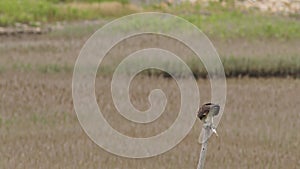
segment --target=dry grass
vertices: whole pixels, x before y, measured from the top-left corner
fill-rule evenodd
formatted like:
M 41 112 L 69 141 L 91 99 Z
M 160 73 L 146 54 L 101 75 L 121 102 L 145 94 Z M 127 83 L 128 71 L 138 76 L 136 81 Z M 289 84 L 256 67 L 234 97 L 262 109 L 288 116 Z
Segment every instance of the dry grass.
M 2 121 L 0 129 L 0 168 L 110 168 L 114 169 L 121 168 L 164 168 L 168 169 L 191 168 L 196 167 L 200 146 L 197 141 L 200 130 L 200 123 L 198 120 L 191 132 L 179 146 L 164 154 L 156 157 L 140 160 L 121 158 L 108 153 L 95 145 L 82 130 L 76 118 L 72 103 L 71 92 L 71 75 L 58 74 L 45 76 L 40 74 L 30 73 L 4 73 L 0 81 L 1 105 L 0 113 Z M 300 81 L 296 79 L 228 79 L 228 98 L 225 113 L 218 129 L 220 137 L 214 137 L 210 140 L 206 168 L 296 168 L 300 165 L 299 156 L 300 149 L 299 144 L 300 136 L 297 130 L 300 126 L 299 104 Z M 98 101 L 111 125 L 123 133 L 133 136 L 149 136 L 160 132 L 170 125 L 174 119 L 169 117 L 178 111 L 179 97 L 176 84 L 170 79 L 138 76 L 132 83 L 132 101 L 138 108 L 143 109 L 147 108 L 146 96 L 151 89 L 158 87 L 163 89 L 169 98 L 170 104 L 161 118 L 157 121 L 146 126 L 137 125 L 124 120 L 110 105 L 112 101 L 100 98 L 111 98 L 105 90 L 109 85 L 109 78 L 98 77 L 96 86 Z M 198 80 L 203 101 L 209 100 L 209 82 L 204 80 Z
M 85 30 L 85 23 L 70 25 L 67 30 L 54 32 L 51 36 L 47 35 L 28 37 L 2 37 L 5 43 L 0 44 L 0 52 L 4 54 L 1 56 L 0 73 L 13 70 L 26 72 L 31 71 L 46 73 L 50 73 L 71 72 L 81 48 L 93 31 L 100 27 L 98 23 L 93 27 L 88 27 L 89 31 Z M 298 46 L 300 42 L 295 40 L 283 41 L 274 39 L 270 40 L 264 39 L 260 40 L 230 39 L 232 40 L 212 39 L 212 41 L 219 53 L 223 62 L 225 70 L 227 76 L 232 77 L 242 76 L 261 77 L 271 77 L 276 76 L 283 77 L 290 76 L 300 78 L 299 72 L 300 68 L 298 53 L 300 52 Z M 194 57 L 192 52 L 178 42 L 175 42 L 169 39 L 160 38 L 153 36 L 145 36 L 141 37 L 136 37 L 128 39 L 117 45 L 113 49 L 105 58 L 102 71 L 112 73 L 112 66 L 120 63 L 120 59 L 131 53 L 135 50 L 152 47 L 159 47 L 171 51 L 184 59 L 198 77 L 206 77 L 206 72 L 200 61 Z M 74 36 L 74 34 L 82 34 L 79 36 Z
M 166 153 L 156 157 L 139 160 L 122 158 L 108 153 L 94 144 L 83 131 L 80 126 L 73 108 L 71 93 L 72 74 L 70 72 L 42 73 L 33 69 L 28 65 L 38 66 L 43 65 L 73 65 L 84 42 L 91 33 L 87 32 L 81 36 L 41 35 L 43 36 L 0 37 L 6 43 L 0 43 L 1 60 L 0 67 L 4 66 L 5 70 L 0 75 L 0 168 L 71 168 L 104 168 L 115 169 L 120 168 L 129 169 L 134 168 L 153 169 L 157 168 L 174 169 L 183 169 L 196 168 L 200 146 L 197 142 L 200 130 L 200 121 L 196 122 L 191 132 L 177 147 Z M 241 169 L 256 168 L 283 168 L 296 169 L 300 164 L 300 135 L 298 130 L 300 126 L 300 96 L 300 79 L 278 78 L 243 78 L 239 79 L 228 79 L 227 102 L 224 115 L 218 129 L 220 137 L 214 137 L 210 140 L 207 158 L 206 168 L 237 168 Z M 147 98 L 149 91 L 154 88 L 161 88 L 165 91 L 170 103 L 164 113 L 159 120 L 145 126 L 131 123 L 123 119 L 116 111 L 112 104 L 109 93 L 107 93 L 110 81 L 109 77 L 97 76 L 96 91 L 99 104 L 103 109 L 105 116 L 112 126 L 123 133 L 132 136 L 149 136 L 154 135 L 166 129 L 174 120 L 174 116 L 178 111 L 179 95 L 176 84 L 172 79 L 157 77 L 138 76 L 133 82 L 131 88 L 132 103 L 140 109 L 146 109 L 149 105 Z M 264 54 L 263 47 L 256 46 L 256 42 L 237 40 L 233 43 L 215 43 L 221 54 L 234 52 L 251 56 L 258 58 Z M 297 53 L 298 48 L 294 48 L 299 42 L 289 41 L 285 44 L 277 41 L 268 42 L 270 46 L 265 46 L 270 55 L 275 54 L 282 49 L 292 53 Z M 208 81 L 200 79 L 198 81 L 203 103 L 209 100 L 210 85 Z M 246 44 L 245 51 L 239 48 L 241 44 Z M 14 68 L 15 64 L 21 65 L 22 69 Z M 118 58 L 119 53 L 110 53 Z M 150 44 L 143 42 L 144 47 Z M 51 70 L 56 70 L 55 66 Z
M 99 14 L 99 16 L 97 17 L 118 16 L 127 15 L 131 13 L 140 12 L 142 11 L 142 8 L 132 4 L 123 4 L 119 2 L 111 2 L 91 3 L 77 2 L 74 2 L 65 4 L 64 5 L 65 8 L 70 8 L 75 9 L 79 11 L 92 11 L 95 13 Z

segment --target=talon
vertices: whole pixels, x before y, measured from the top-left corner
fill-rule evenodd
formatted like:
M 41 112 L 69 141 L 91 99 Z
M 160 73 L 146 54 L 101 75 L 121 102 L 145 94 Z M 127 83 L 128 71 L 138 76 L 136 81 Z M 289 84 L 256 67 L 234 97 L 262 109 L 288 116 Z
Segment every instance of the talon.
M 218 135 L 216 129 L 212 127 L 212 132 L 216 134 L 217 137 Z

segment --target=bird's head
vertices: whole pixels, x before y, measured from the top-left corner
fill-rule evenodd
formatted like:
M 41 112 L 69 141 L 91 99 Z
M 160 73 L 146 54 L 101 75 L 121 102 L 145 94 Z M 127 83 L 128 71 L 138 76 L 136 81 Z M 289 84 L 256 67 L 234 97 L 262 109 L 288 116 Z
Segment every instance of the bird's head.
M 211 103 L 207 103 L 203 105 L 202 105 L 199 110 L 198 113 L 198 118 L 199 116 L 200 120 L 205 121 L 208 116 L 213 117 L 213 116 L 217 116 L 219 114 L 220 106 L 216 104 Z
M 219 114 L 220 106 L 218 104 L 208 103 L 210 108 L 210 111 L 209 115 L 211 113 L 212 116 L 217 116 Z

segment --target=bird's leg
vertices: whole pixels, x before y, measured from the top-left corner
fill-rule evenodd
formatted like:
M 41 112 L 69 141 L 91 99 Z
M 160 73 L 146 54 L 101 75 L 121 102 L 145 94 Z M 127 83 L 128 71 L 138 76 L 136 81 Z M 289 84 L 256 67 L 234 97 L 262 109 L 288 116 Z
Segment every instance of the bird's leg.
M 203 128 L 203 129 L 208 131 L 209 133 L 212 132 L 217 136 L 218 136 L 218 134 L 216 130 L 216 128 L 213 124 L 213 117 L 209 117 L 204 121 Z M 201 145 L 203 143 L 209 138 L 203 137 L 203 135 L 200 135 L 198 141 Z
M 212 116 L 211 123 L 211 128 L 212 132 L 216 134 L 217 137 L 218 135 L 216 129 L 216 128 L 213 124 L 213 118 Z
M 216 134 L 217 137 L 218 135 L 216 129 L 213 125 L 211 128 L 212 132 Z

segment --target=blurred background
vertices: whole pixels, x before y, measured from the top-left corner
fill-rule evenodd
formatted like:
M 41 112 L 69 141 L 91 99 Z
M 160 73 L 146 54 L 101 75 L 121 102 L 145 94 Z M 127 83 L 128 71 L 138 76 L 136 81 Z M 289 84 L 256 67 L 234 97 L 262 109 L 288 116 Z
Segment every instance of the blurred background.
M 201 123 L 198 119 L 190 134 L 175 148 L 161 155 L 145 159 L 129 159 L 116 156 L 105 151 L 92 142 L 81 128 L 74 111 L 71 92 L 73 68 L 81 48 L 89 37 L 102 26 L 119 17 L 135 13 L 151 11 L 169 13 L 182 17 L 195 25 L 205 33 L 216 48 L 223 63 L 227 79 L 227 102 L 224 114 L 218 129 L 219 137 L 213 136 L 209 143 L 206 168 L 284 168 L 297 169 L 300 164 L 300 119 L 300 0 L 85 0 L 0 0 L 0 168 L 107 168 L 111 169 L 128 168 L 139 168 L 144 169 L 163 168 L 167 169 L 196 168 L 201 145 L 197 143 L 201 128 Z M 149 124 L 151 129 L 144 132 L 144 125 L 132 123 L 120 116 L 114 106 L 108 89 L 115 64 L 119 63 L 126 50 L 127 44 L 141 49 L 151 46 L 161 47 L 160 37 L 146 37 L 152 40 L 133 38 L 119 44 L 108 55 L 116 60 L 108 60 L 98 72 L 96 82 L 96 94 L 99 106 L 103 109 L 104 115 L 112 126 L 119 131 L 130 136 L 148 137 L 162 132 L 172 124 L 174 115 L 178 114 L 180 99 L 180 93 L 174 79 L 165 76 L 164 72 L 151 70 L 138 74 L 131 84 L 130 94 L 133 105 L 142 110 L 149 108 L 147 97 L 152 89 L 159 88 L 165 92 L 168 99 L 168 106 L 159 120 Z M 203 103 L 210 100 L 210 85 L 205 68 L 194 59 L 185 59 L 197 79 Z M 169 45 L 175 42 L 169 41 Z M 184 49 L 180 53 L 185 54 Z

